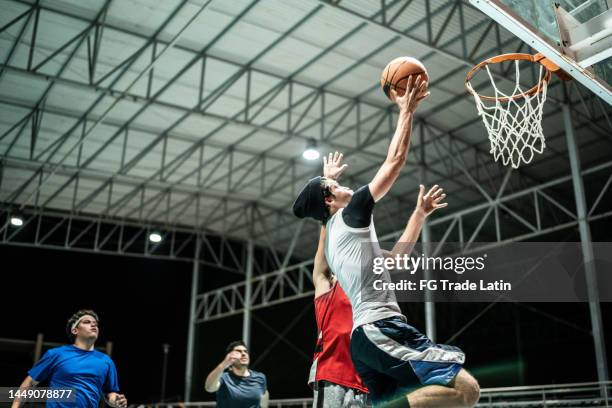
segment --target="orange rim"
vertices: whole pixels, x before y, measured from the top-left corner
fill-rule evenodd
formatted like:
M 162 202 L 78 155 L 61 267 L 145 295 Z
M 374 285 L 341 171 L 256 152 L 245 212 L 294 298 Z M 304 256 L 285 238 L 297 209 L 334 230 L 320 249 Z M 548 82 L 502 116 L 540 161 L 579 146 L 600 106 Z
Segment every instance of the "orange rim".
M 540 53 L 534 55 L 522 53 L 508 53 L 486 59 L 475 66 L 467 73 L 465 80 L 465 85 L 468 92 L 476 95 L 480 98 L 485 100 L 505 102 L 506 101 L 518 99 L 527 96 L 531 96 L 542 91 L 545 82 L 549 82 L 551 78 L 551 72 L 561 71 L 559 67 Z M 510 60 L 523 60 L 541 64 L 544 68 L 546 72 L 540 81 L 530 89 L 528 91 L 509 97 L 495 97 L 483 95 L 476 92 L 467 85 L 476 73 L 487 65 L 499 63 Z

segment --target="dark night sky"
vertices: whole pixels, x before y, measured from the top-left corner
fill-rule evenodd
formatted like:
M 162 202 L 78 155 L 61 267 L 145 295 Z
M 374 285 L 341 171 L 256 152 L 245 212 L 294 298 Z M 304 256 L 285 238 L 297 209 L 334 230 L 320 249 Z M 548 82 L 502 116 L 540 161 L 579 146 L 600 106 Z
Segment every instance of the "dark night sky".
M 33 339 L 40 331 L 48 341 L 65 341 L 64 326 L 69 315 L 79 308 L 94 308 L 101 317 L 101 344 L 108 339 L 114 342 L 113 356 L 119 371 L 121 387 L 132 403 L 159 400 L 162 368 L 162 343 L 171 344 L 167 389 L 167 397 L 176 400 L 183 394 L 189 296 L 192 264 L 186 263 L 5 246 L 0 246 L 3 295 L 0 300 L 0 338 Z M 590 324 L 587 304 L 497 304 L 453 341 L 467 353 L 467 368 L 474 373 L 484 387 L 575 382 L 596 380 L 592 338 L 589 333 Z M 311 298 L 253 311 L 253 332 L 251 345 L 253 368 L 266 373 L 272 398 L 308 397 L 311 393 L 305 384 L 315 339 L 315 325 Z M 236 316 L 200 325 L 197 332 L 197 349 L 195 359 L 194 401 L 214 398 L 202 390 L 205 375 L 223 358 L 224 345 L 241 336 L 242 316 Z M 442 343 L 488 305 L 474 304 L 438 304 L 438 340 Z M 0 350 L 0 386 L 18 385 L 30 367 L 32 354 Z M 206 268 L 202 272 L 202 290 L 209 290 L 228 281 L 235 281 L 238 276 Z M 411 324 L 424 331 L 423 306 L 419 304 L 401 304 Z M 603 303 L 604 328 L 612 328 L 612 306 Z M 599 236 L 595 230 L 593 239 L 604 240 L 607 233 Z M 286 341 L 280 340 L 277 334 L 282 332 Z M 608 335 L 606 343 L 611 344 L 612 335 Z

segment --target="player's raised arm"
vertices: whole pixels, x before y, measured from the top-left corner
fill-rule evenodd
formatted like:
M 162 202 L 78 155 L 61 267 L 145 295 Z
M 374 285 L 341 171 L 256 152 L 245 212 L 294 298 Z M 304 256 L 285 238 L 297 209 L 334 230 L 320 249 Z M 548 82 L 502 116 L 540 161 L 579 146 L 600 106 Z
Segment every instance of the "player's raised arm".
M 384 251 L 385 256 L 392 257 L 405 254 L 410 254 L 415 244 L 419 238 L 425 219 L 437 209 L 448 207 L 448 203 L 442 201 L 447 197 L 442 188 L 436 184 L 425 194 L 425 186 L 420 185 L 416 206 L 402 234 L 391 251 Z
M 213 393 L 218 391 L 221 385 L 220 381 L 221 377 L 225 370 L 233 364 L 240 360 L 240 353 L 232 350 L 227 353 L 223 361 L 216 366 L 208 375 L 205 381 L 205 390 L 210 393 Z
M 413 116 L 419 102 L 425 98 L 428 94 L 427 89 L 427 82 L 421 80 L 420 76 L 411 76 L 408 81 L 407 89 L 403 96 L 398 96 L 395 89 L 391 89 L 391 97 L 399 107 L 399 116 L 395 132 L 391 141 L 385 161 L 378 171 L 369 185 L 370 191 L 375 202 L 379 201 L 388 192 L 398 176 L 406 161 L 412 132 L 412 128 Z
M 327 292 L 333 284 L 333 278 L 325 257 L 324 249 L 325 245 L 326 231 L 325 226 L 321 226 L 320 235 L 318 245 L 313 264 L 313 281 L 315 288 L 315 297 Z M 328 179 L 337 180 L 348 166 L 347 164 L 342 164 L 343 153 L 336 152 L 323 157 L 323 176 Z

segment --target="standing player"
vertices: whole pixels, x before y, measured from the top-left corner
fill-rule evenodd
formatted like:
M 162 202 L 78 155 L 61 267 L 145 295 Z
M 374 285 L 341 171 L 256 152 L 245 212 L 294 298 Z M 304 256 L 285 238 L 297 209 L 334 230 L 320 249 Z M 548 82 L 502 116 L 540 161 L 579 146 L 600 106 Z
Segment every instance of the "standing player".
M 40 382 L 48 382 L 49 387 L 60 389 L 74 389 L 76 401 L 71 402 L 50 401 L 45 405 L 49 408 L 64 407 L 97 408 L 102 395 L 110 406 L 117 408 L 127 408 L 127 401 L 124 395 L 118 393 L 119 389 L 115 365 L 109 356 L 94 349 L 94 346 L 99 334 L 99 320 L 97 314 L 91 310 L 80 310 L 70 317 L 66 327 L 66 331 L 73 344 L 59 347 L 48 350 L 38 362 L 34 365 L 19 388 L 25 390 L 35 386 Z M 21 406 L 22 401 L 16 400 L 12 403 L 12 408 L 17 408 Z
M 269 394 L 267 390 L 267 381 L 266 376 L 262 373 L 249 369 L 250 355 L 246 345 L 242 340 L 231 342 L 226 349 L 226 355 L 223 361 L 215 368 L 208 375 L 205 382 L 205 390 L 211 393 L 216 393 L 217 406 L 221 408 L 268 408 Z
M 377 293 L 370 289 L 375 278 L 390 281 L 387 271 L 384 275 L 362 274 L 362 260 L 370 260 L 383 256 L 372 221 L 372 212 L 375 205 L 391 188 L 405 164 L 411 137 L 413 116 L 419 102 L 427 96 L 426 83 L 410 76 L 405 94 L 400 97 L 391 89 L 391 94 L 400 111 L 397 126 L 389 147 L 386 159 L 370 183 L 358 189 L 355 193 L 349 188 L 340 186 L 337 181 L 318 177 L 309 181 L 299 195 L 293 207 L 294 214 L 299 217 L 311 217 L 326 223 L 325 255 L 330 267 L 351 302 L 353 314 L 353 331 L 351 339 L 351 352 L 354 364 L 369 390 L 375 405 L 391 407 L 467 407 L 475 405 L 479 397 L 479 386 L 475 379 L 462 368 L 465 356 L 458 348 L 436 344 L 406 323 L 392 291 Z M 406 391 L 418 383 L 423 386 L 411 393 Z

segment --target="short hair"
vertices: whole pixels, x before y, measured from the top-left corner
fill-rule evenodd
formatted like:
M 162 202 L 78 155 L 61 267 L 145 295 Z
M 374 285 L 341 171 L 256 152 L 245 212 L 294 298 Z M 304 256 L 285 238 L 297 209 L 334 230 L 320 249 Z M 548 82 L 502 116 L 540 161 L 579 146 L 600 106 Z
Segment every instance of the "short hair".
M 75 313 L 68 319 L 66 327 L 66 333 L 70 341 L 74 341 L 76 337 L 72 333 L 72 325 L 82 317 L 86 315 L 91 315 L 99 324 L 99 318 L 97 314 L 93 310 L 85 309 L 81 309 Z
M 248 348 L 245 342 L 241 340 L 238 340 L 230 342 L 226 348 L 226 354 L 230 353 L 235 347 L 239 346 L 243 346 L 247 348 L 248 350 Z

